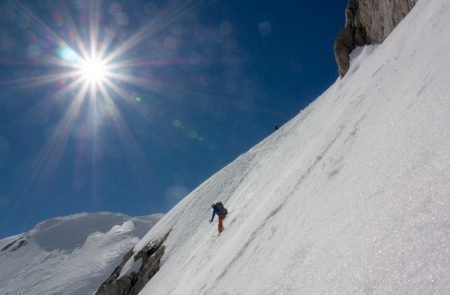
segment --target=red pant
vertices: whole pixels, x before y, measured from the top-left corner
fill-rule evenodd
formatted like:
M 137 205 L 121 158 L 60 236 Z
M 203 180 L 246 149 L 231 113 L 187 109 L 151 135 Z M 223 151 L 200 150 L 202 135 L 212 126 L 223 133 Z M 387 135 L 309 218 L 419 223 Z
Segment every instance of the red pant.
M 223 224 L 223 220 L 225 219 L 226 215 L 219 215 L 218 218 L 219 219 L 218 226 L 218 230 L 220 234 L 224 229 Z

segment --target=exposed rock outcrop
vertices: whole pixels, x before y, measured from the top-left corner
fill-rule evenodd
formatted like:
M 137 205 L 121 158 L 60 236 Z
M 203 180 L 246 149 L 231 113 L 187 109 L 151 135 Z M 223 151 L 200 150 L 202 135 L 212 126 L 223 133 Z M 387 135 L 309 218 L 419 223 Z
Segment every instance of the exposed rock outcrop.
M 21 236 L 5 246 L 0 250 L 0 252 L 9 251 L 15 251 L 23 247 L 24 246 L 28 243 L 27 241 L 29 237 L 29 234 L 27 233 L 23 234 Z
M 170 233 L 169 231 L 164 237 L 158 240 L 149 242 L 145 247 L 134 255 L 133 249 L 128 252 L 124 257 L 121 263 L 113 272 L 110 276 L 97 290 L 96 295 L 135 295 L 139 293 L 150 279 L 159 271 L 161 258 L 164 254 L 165 250 L 164 242 Z M 134 263 L 141 259 L 141 265 L 138 271 L 120 276 L 123 269 L 130 259 L 134 259 Z
M 345 28 L 339 33 L 336 40 L 334 49 L 336 61 L 339 69 L 340 77 L 343 77 L 348 71 L 350 64 L 349 56 L 353 49 L 359 46 L 374 44 L 383 42 L 387 37 L 416 4 L 417 0 L 350 0 L 345 13 L 346 19 Z

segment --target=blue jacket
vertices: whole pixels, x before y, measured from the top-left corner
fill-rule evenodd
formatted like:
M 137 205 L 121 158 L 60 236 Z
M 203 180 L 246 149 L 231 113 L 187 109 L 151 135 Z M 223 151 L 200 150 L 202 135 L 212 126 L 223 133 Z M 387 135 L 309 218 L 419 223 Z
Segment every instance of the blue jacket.
M 219 209 L 215 204 L 212 208 L 213 208 L 213 211 L 211 220 L 212 222 L 216 214 L 219 215 L 217 216 L 222 215 L 219 213 L 221 213 Z
M 213 210 L 211 221 L 213 221 L 214 218 L 216 214 L 219 215 L 219 211 L 216 205 L 215 207 L 214 205 Z

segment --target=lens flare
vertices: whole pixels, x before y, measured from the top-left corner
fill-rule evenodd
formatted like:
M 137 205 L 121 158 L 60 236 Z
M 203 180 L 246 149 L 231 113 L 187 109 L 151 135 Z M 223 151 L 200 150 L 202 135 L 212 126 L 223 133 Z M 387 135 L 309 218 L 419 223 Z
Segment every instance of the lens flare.
M 67 62 L 77 62 L 79 59 L 79 57 L 74 50 L 69 47 L 65 44 L 63 44 L 58 47 L 57 52 L 58 57 Z

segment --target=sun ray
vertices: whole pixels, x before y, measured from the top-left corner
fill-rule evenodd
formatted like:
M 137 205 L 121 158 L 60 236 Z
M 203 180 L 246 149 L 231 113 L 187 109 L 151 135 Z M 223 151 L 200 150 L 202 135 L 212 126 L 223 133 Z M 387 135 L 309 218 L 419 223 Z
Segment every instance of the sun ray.
M 30 77 L 20 78 L 12 80 L 0 82 L 0 86 L 10 86 L 12 85 L 20 87 L 29 87 L 40 86 L 48 84 L 52 84 L 61 80 L 75 78 L 78 76 L 76 73 L 70 72 L 64 72 L 66 73 L 49 74 L 32 76 Z
M 88 89 L 87 85 L 83 85 L 75 98 L 71 103 L 65 114 L 54 129 L 49 139 L 32 164 L 29 170 L 34 172 L 26 178 L 28 183 L 23 188 L 25 193 L 28 189 L 28 188 L 34 185 L 39 178 L 47 178 L 56 168 L 67 143 L 70 134 L 70 131 L 73 127 L 77 118 Z
M 151 21 L 146 25 L 139 31 L 133 35 L 119 46 L 106 57 L 105 58 L 105 62 L 109 62 L 115 59 L 131 49 L 143 41 L 144 38 L 148 38 L 156 34 L 169 25 L 180 18 L 182 16 L 192 11 L 200 6 L 206 0 L 188 0 L 184 1 L 177 1 L 170 3 L 173 4 L 165 8 L 158 17 Z
M 89 36 L 90 52 L 90 56 L 93 57 L 99 54 L 98 51 L 97 46 L 99 24 L 100 10 L 101 1 L 90 1 L 89 3 L 90 7 L 89 12 Z

